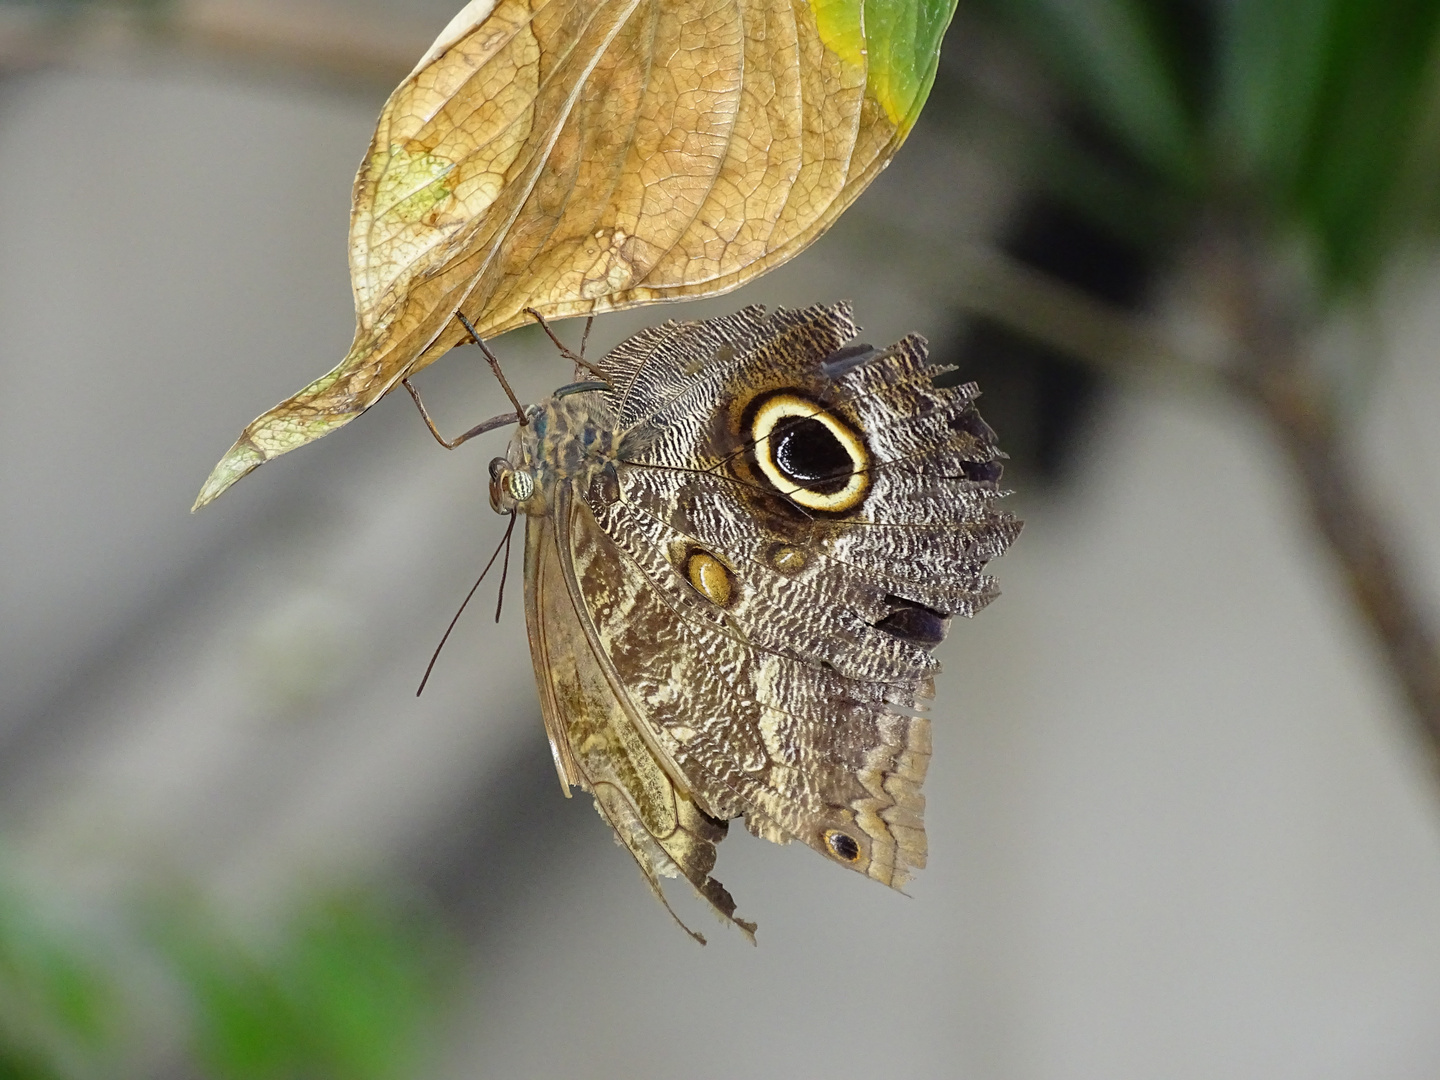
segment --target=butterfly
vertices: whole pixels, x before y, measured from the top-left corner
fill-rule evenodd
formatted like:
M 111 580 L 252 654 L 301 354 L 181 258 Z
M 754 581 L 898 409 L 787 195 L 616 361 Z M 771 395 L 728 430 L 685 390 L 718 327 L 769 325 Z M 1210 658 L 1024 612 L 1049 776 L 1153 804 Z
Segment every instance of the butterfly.
M 974 405 L 978 389 L 928 361 L 925 339 L 913 334 L 884 350 L 860 343 L 848 303 L 790 311 L 749 307 L 729 317 L 656 325 L 625 340 L 593 368 L 603 377 L 573 384 L 526 410 L 505 455 L 490 464 L 490 501 L 497 512 L 526 515 L 524 574 L 526 622 L 546 732 L 563 789 L 586 790 L 665 907 L 661 878 L 683 877 L 718 914 L 753 939 L 755 924 L 735 916 L 736 902 L 711 873 L 730 820 L 775 843 L 804 843 L 832 861 L 897 889 L 926 861 L 922 787 L 932 748 L 925 711 L 939 666 L 932 653 L 957 615 L 971 616 L 998 593 L 984 565 L 1005 551 L 1021 525 L 996 506 L 1003 454 Z

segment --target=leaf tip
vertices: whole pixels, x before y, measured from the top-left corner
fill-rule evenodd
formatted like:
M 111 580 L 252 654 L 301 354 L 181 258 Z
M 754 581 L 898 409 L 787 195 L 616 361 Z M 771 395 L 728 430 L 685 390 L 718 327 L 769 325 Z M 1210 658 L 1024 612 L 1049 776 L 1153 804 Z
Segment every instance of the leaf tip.
M 192 514 L 207 505 L 240 479 L 252 471 L 266 460 L 266 456 L 242 439 L 233 445 L 209 475 L 191 509 Z

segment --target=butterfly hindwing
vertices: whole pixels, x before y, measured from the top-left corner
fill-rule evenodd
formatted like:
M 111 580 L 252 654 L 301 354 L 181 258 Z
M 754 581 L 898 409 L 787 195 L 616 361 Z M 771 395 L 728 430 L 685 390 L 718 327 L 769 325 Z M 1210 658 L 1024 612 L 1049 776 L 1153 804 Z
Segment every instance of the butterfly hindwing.
M 766 315 L 757 308 L 707 323 L 667 324 L 629 341 L 612 375 L 623 429 L 616 497 L 592 499 L 594 519 L 613 545 L 607 572 L 628 576 L 643 611 L 609 612 L 608 656 L 641 718 L 665 744 L 699 800 L 723 817 L 745 813 L 754 830 L 773 839 L 799 839 L 834 859 L 897 886 L 925 859 L 919 788 L 928 756 L 928 727 L 918 713 L 932 693 L 933 649 L 953 614 L 971 614 L 995 594 L 981 567 L 1014 534 L 1007 517 L 993 508 L 994 484 L 970 479 L 996 461 L 993 436 L 973 412 L 974 387 L 938 387 L 918 337 L 883 352 L 860 350 L 826 368 L 856 331 L 846 306 Z M 824 415 L 831 441 L 855 434 L 861 460 L 845 458 L 843 473 L 863 473 L 857 501 L 812 499 L 778 484 L 763 460 L 767 439 L 756 440 L 756 411 L 779 400 L 782 413 L 769 438 Z M 922 549 L 929 565 L 912 569 L 902 555 Z M 845 487 L 846 477 L 829 477 L 820 487 Z
M 906 687 L 857 682 L 811 662 L 756 647 L 676 599 L 682 587 L 669 563 L 639 558 L 597 524 L 592 533 L 577 527 L 572 539 L 575 575 L 610 664 L 637 716 L 660 745 L 657 757 L 673 760 L 695 801 L 717 819 L 745 816 L 752 830 L 778 841 L 797 838 L 887 883 L 898 884 L 913 866 L 924 865 L 918 789 L 930 751 L 926 720 L 892 710 L 892 699 L 916 707 L 928 693 L 928 683 Z

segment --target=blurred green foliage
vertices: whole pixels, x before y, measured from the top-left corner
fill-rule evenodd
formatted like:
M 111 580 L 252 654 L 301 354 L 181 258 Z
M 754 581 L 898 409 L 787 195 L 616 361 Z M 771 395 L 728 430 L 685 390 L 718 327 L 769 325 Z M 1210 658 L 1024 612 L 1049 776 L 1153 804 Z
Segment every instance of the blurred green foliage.
M 434 1019 L 442 1007 L 446 968 L 443 938 L 434 923 L 371 894 L 355 893 L 318 899 L 298 911 L 280 938 L 265 949 L 236 939 L 194 911 L 168 923 L 163 938 L 192 1000 L 195 1055 L 218 1080 L 277 1080 L 304 1077 L 344 1080 L 389 1080 L 418 1074 Z
M 1435 225 L 1434 192 L 1440 161 L 1437 55 L 1440 3 L 1430 0 L 1001 0 L 983 4 L 990 15 L 1020 35 L 1137 169 L 1152 203 L 1170 208 L 1176 230 L 1187 228 L 1194 213 L 1241 215 L 1279 244 L 1299 244 L 1309 254 L 1318 286 L 1331 297 L 1369 288 L 1396 247 Z M 1091 206 L 1096 219 L 1114 217 L 1116 197 L 1110 206 Z
M 112 1053 L 121 1036 L 119 989 L 105 963 L 100 943 L 83 929 L 44 914 L 43 906 L 14 883 L 0 878 L 0 1078 L 55 1078 L 93 1074 Z
M 245 932 L 201 902 L 170 896 L 130 919 L 103 912 L 104 926 L 46 918 L 44 892 L 22 890 L 0 866 L 0 1080 L 96 1080 L 128 1076 L 178 1055 L 213 1080 L 388 1080 L 423 1075 L 452 981 L 451 951 L 435 917 L 418 904 L 401 904 L 376 890 L 353 890 L 307 897 L 278 925 Z

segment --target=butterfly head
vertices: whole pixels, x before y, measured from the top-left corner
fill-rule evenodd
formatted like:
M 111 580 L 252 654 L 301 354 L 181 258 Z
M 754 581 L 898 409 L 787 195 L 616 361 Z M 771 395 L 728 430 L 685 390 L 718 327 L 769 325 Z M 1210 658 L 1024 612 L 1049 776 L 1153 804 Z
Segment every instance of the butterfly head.
M 557 484 L 574 484 L 582 491 L 589 491 L 596 481 L 614 483 L 613 461 L 617 455 L 620 437 L 615 428 L 614 416 L 600 394 L 587 391 L 606 384 L 589 383 L 563 389 L 559 394 L 526 410 L 527 423 L 515 432 L 506 457 L 496 457 L 490 464 L 490 500 L 493 509 L 500 513 L 521 512 L 531 516 L 546 514 L 553 503 Z
M 497 457 L 491 461 L 489 468 L 490 480 L 489 491 L 491 507 L 498 513 L 528 512 L 527 505 L 535 498 L 538 488 L 533 472 L 529 468 L 515 466 L 507 458 Z

